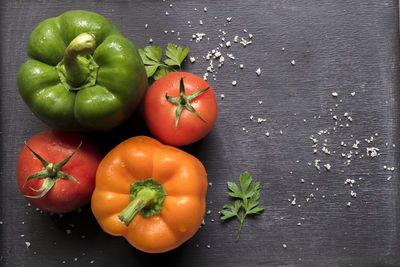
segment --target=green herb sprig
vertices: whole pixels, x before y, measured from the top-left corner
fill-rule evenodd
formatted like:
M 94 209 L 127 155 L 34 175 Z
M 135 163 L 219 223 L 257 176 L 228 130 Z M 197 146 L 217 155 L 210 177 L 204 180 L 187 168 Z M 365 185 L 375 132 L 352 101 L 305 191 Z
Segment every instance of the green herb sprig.
M 236 216 L 239 219 L 240 223 L 238 234 L 236 239 L 236 243 L 239 239 L 242 228 L 244 220 L 248 215 L 253 215 L 258 214 L 264 210 L 264 208 L 258 207 L 260 200 L 260 182 L 256 182 L 251 185 L 252 179 L 249 173 L 246 171 L 240 175 L 239 179 L 240 185 L 240 189 L 235 183 L 231 182 L 226 182 L 229 190 L 228 194 L 232 197 L 236 199 L 234 205 L 235 206 L 228 204 L 223 206 L 223 208 L 220 212 L 221 220 L 226 220 Z
M 151 46 L 147 46 L 143 49 L 139 49 L 139 53 L 145 66 L 146 72 L 148 78 L 153 77 L 154 80 L 156 80 L 167 74 L 172 72 L 176 72 L 178 67 L 181 71 L 181 65 L 183 61 L 186 57 L 189 51 L 188 46 L 184 49 L 181 47 L 171 43 L 168 43 L 165 53 L 166 58 L 162 63 L 162 51 L 161 47 Z

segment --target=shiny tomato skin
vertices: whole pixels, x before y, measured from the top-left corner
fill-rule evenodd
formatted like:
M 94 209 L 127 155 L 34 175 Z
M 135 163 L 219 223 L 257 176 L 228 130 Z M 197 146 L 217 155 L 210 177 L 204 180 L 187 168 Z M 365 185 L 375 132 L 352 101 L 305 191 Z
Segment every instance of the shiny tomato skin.
M 82 140 L 82 145 L 69 161 L 61 169 L 61 171 L 74 177 L 79 181 L 79 184 L 70 179 L 58 179 L 55 184 L 46 195 L 40 198 L 31 198 L 25 197 L 30 203 L 42 210 L 54 213 L 64 213 L 72 211 L 80 207 L 89 202 L 95 185 L 95 177 L 97 168 L 102 158 L 101 154 L 94 144 L 81 134 L 74 132 L 66 132 L 50 129 L 42 132 L 32 137 L 27 143 L 34 151 L 47 161 L 55 164 L 61 162 L 70 155 L 78 146 Z M 39 189 L 42 185 L 44 179 L 41 178 L 29 180 L 23 187 L 27 177 L 44 169 L 43 165 L 25 145 L 21 151 L 18 159 L 17 170 L 17 178 L 19 188 L 22 194 L 32 196 L 41 194 L 30 189 Z
M 166 144 L 176 146 L 189 145 L 203 138 L 212 128 L 216 122 L 218 110 L 216 98 L 212 88 L 205 80 L 198 76 L 190 73 L 182 72 L 173 72 L 162 77 L 153 83 L 146 93 L 143 104 L 143 112 L 146 123 L 151 133 L 162 142 Z M 166 93 L 172 97 L 179 97 L 180 79 L 183 77 L 185 89 L 185 94 L 189 95 L 200 90 L 210 87 L 209 89 L 194 99 L 190 103 L 200 115 L 207 123 L 204 122 L 194 114 L 185 108 L 183 110 L 179 118 L 178 126 L 175 131 L 175 121 L 176 105 L 170 102 L 166 98 Z

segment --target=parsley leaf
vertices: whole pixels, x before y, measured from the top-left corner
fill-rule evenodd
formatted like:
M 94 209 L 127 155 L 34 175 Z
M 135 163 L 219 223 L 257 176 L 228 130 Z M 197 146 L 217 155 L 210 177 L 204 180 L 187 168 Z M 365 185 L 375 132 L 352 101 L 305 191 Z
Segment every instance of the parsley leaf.
M 179 66 L 179 69 L 181 69 L 181 64 L 186 57 L 189 51 L 189 49 L 188 47 L 183 50 L 182 47 L 178 47 L 175 45 L 171 43 L 168 43 L 167 48 L 165 52 L 165 55 L 169 58 L 165 60 L 164 59 L 164 63 L 170 66 Z
M 252 184 L 252 178 L 249 173 L 246 171 L 240 175 L 239 179 L 240 185 L 240 190 L 238 185 L 232 182 L 226 182 L 229 190 L 228 194 L 232 197 L 236 198 L 234 206 L 229 204 L 223 206 L 223 208 L 220 212 L 221 216 L 221 220 L 226 220 L 235 217 L 239 219 L 240 223 L 239 230 L 236 240 L 238 242 L 241 231 L 245 217 L 248 215 L 258 214 L 264 210 L 264 208 L 258 207 L 260 200 L 260 183 L 256 182 Z
M 167 74 L 173 72 L 177 72 L 175 71 L 177 70 L 173 69 L 162 67 L 163 68 L 158 68 L 156 72 L 154 73 L 153 78 L 155 80 L 157 80 L 163 76 Z
M 147 57 L 152 60 L 156 62 L 160 62 L 162 57 L 162 49 L 160 47 L 152 46 L 148 46 L 144 48 L 144 52 L 145 52 Z
M 148 46 L 143 49 L 138 50 L 143 62 L 145 65 L 146 73 L 148 78 L 152 76 L 156 71 L 159 66 L 163 64 L 161 64 L 162 51 L 160 47 L 150 46 Z
M 145 66 L 146 73 L 148 78 L 153 77 L 154 81 L 169 73 L 177 71 L 176 68 L 177 66 L 181 71 L 181 65 L 183 61 L 186 57 L 189 51 L 188 47 L 184 49 L 171 43 L 168 43 L 165 53 L 166 59 L 162 63 L 162 50 L 160 47 L 152 46 L 147 46 L 143 49 L 138 50 L 143 62 Z

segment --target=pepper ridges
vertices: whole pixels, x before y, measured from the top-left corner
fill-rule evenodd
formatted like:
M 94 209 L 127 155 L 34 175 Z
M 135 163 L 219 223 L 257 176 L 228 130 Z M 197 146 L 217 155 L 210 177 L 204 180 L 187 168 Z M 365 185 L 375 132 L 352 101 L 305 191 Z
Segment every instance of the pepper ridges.
M 37 117 L 51 127 L 64 130 L 105 131 L 117 126 L 126 120 L 136 110 L 144 95 L 147 85 L 147 77 L 143 63 L 133 43 L 124 37 L 115 26 L 99 14 L 79 10 L 67 12 L 57 17 L 51 18 L 42 22 L 33 30 L 28 43 L 28 59 L 21 67 L 18 74 L 18 83 L 19 91 L 23 99 Z

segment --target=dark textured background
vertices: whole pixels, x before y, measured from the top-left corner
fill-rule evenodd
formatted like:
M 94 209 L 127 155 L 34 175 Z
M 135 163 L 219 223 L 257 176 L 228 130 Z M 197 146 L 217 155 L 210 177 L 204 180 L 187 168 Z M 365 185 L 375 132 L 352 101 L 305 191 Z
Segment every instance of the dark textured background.
M 398 3 L 394 1 L 297 1 L 287 0 L 265 1 L 143 1 L 31 1 L 16 0 L 3 3 L 0 11 L 1 61 L 1 145 L 0 266 L 87 266 L 153 266 L 157 263 L 170 266 L 400 266 L 399 201 L 399 146 L 394 147 L 399 141 L 399 56 Z M 202 57 L 221 43 L 218 29 L 225 30 L 227 40 L 233 41 L 233 35 L 247 36 L 243 29 L 254 35 L 253 43 L 245 48 L 234 43 L 230 49 L 222 48 L 226 64 L 207 80 L 215 90 L 219 105 L 219 117 L 214 129 L 205 139 L 184 149 L 198 157 L 206 167 L 212 185 L 208 190 L 206 223 L 191 240 L 172 252 L 159 255 L 144 254 L 133 248 L 122 238 L 108 236 L 102 232 L 86 205 L 81 213 L 73 212 L 62 217 L 35 211 L 20 194 L 16 182 L 17 157 L 24 141 L 46 128 L 30 111 L 19 96 L 16 81 L 17 70 L 26 59 L 26 45 L 31 31 L 40 21 L 72 9 L 84 9 L 97 12 L 107 17 L 138 47 L 144 47 L 150 38 L 164 48 L 168 41 L 191 47 L 190 55 L 198 58 L 194 64 L 185 63 L 184 70 L 203 76 L 208 63 Z M 220 222 L 218 212 L 223 205 L 231 200 L 227 197 L 226 180 L 235 180 L 246 169 L 261 183 L 261 204 L 266 210 L 261 215 L 246 219 L 239 244 L 234 242 L 238 221 Z M 105 152 L 126 138 L 139 134 L 148 134 L 139 112 L 126 124 L 108 133 L 89 135 Z M 332 165 L 330 173 L 323 166 L 319 172 L 313 165 L 315 158 Z M 366 155 L 366 147 L 379 147 L 380 156 L 373 158 Z M 203 31 L 206 35 L 200 43 L 191 42 L 192 34 Z M 341 154 L 358 151 L 348 167 Z M 319 138 L 317 155 L 313 153 L 311 134 Z M 356 179 L 353 189 L 343 183 L 347 178 Z M 331 156 L 320 151 L 325 139 Z M 350 148 L 356 139 L 360 141 L 358 150 Z M 349 112 L 354 121 L 349 123 L 343 115 Z M 364 139 L 373 135 L 375 139 L 370 145 Z M 235 55 L 234 62 L 226 56 L 227 51 Z M 350 196 L 350 189 L 357 191 L 357 199 Z M 268 119 L 260 125 L 256 121 L 258 117 Z M 262 68 L 261 77 L 254 73 L 258 67 Z M 318 137 L 318 131 L 325 129 L 329 132 Z M 384 170 L 385 166 L 396 167 L 394 171 Z M 297 199 L 294 207 L 288 199 L 293 200 L 293 194 Z M 340 120 L 335 129 L 334 114 Z M 332 92 L 339 92 L 338 98 L 331 97 Z M 238 66 L 241 62 L 246 66 L 242 71 Z M 230 85 L 233 80 L 237 80 L 238 86 Z M 347 147 L 340 146 L 341 141 L 348 143 Z M 226 17 L 232 17 L 231 23 L 227 24 Z M 28 249 L 24 241 L 32 242 Z M 349 127 L 339 127 L 348 122 Z M 65 229 L 72 229 L 68 236 Z M 295 66 L 289 64 L 294 58 Z M 352 207 L 345 206 L 349 200 Z

